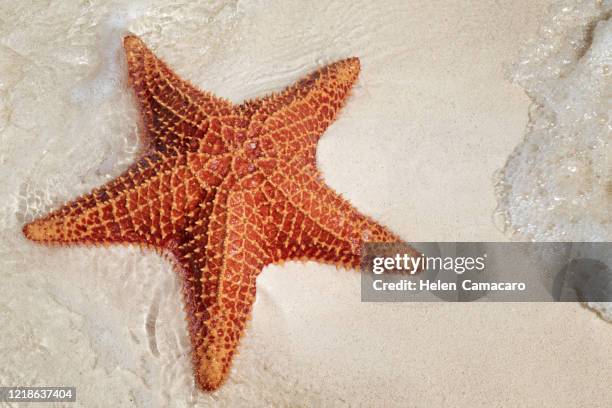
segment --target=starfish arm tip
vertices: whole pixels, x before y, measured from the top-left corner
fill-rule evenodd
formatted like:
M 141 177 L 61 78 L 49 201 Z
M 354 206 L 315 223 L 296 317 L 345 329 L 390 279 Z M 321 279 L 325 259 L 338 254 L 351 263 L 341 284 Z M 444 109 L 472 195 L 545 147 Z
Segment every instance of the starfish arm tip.
M 141 38 L 134 34 L 128 32 L 123 38 L 123 45 L 125 52 L 129 54 L 133 53 L 136 55 L 145 52 L 149 49 L 148 48 Z
M 215 363 L 204 366 L 201 366 L 196 375 L 196 381 L 200 388 L 205 391 L 210 392 L 216 391 L 225 381 L 227 377 L 227 370 L 220 364 L 213 364 Z
M 134 45 L 138 43 L 142 43 L 139 37 L 132 33 L 128 32 L 128 34 L 127 32 L 123 38 L 124 47 L 125 46 Z
M 34 237 L 32 223 L 26 223 L 22 228 L 22 232 L 25 237 L 30 240 L 34 240 Z
M 49 223 L 43 219 L 39 219 L 25 224 L 22 228 L 22 233 L 28 240 L 36 242 L 45 242 L 49 241 L 50 237 L 49 228 Z

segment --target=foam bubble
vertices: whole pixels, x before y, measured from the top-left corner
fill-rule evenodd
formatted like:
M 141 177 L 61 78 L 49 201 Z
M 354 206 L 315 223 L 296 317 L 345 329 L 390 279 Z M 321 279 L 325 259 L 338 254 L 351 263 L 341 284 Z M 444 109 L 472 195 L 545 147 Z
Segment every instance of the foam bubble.
M 612 95 L 612 1 L 585 1 L 564 1 L 555 3 L 551 9 L 551 18 L 540 31 L 538 37 L 527 44 L 519 60 L 511 69 L 512 79 L 523 87 L 533 101 L 525 138 L 512 154 L 498 176 L 496 184 L 498 199 L 498 215 L 502 221 L 504 229 L 516 238 L 540 241 L 612 241 L 612 125 L 610 118 Z M 592 305 L 599 308 L 603 315 L 612 321 L 610 305 Z

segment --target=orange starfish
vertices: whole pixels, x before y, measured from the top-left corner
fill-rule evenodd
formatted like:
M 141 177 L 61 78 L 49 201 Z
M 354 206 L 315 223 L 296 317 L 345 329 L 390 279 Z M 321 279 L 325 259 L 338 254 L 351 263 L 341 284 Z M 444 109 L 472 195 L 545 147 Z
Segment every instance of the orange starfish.
M 360 67 L 357 57 L 341 60 L 316 71 L 280 93 L 236 105 L 198 89 L 181 79 L 148 49 L 140 39 L 130 35 L 124 39 L 130 81 L 140 105 L 144 127 L 146 150 L 142 157 L 119 177 L 24 227 L 24 234 L 29 239 L 46 243 L 83 244 L 134 243 L 171 255 L 182 281 L 196 382 L 205 390 L 216 390 L 227 377 L 231 362 L 250 315 L 256 292 L 256 278 L 266 265 L 289 260 L 312 260 L 352 268 L 359 266 L 362 245 L 367 241 L 386 242 L 399 241 L 398 237 L 358 211 L 324 184 L 316 166 L 316 144 L 322 133 L 336 117 L 359 73 Z

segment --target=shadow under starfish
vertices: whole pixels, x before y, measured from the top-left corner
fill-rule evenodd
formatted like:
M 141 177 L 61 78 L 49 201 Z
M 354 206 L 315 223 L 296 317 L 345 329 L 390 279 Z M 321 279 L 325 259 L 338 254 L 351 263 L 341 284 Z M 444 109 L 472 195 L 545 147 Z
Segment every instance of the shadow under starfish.
M 24 226 L 23 232 L 28 239 L 45 243 L 80 244 L 135 244 L 152 248 L 171 257 L 181 277 L 196 381 L 203 390 L 216 390 L 225 380 L 254 302 L 257 276 L 266 265 L 289 260 L 312 260 L 349 268 L 359 267 L 362 247 L 365 242 L 399 242 L 399 238 L 385 228 L 359 212 L 324 183 L 316 166 L 316 145 L 321 135 L 334 119 L 347 98 L 360 70 L 358 58 L 345 59 L 321 68 L 280 93 L 236 105 L 196 88 L 180 78 L 148 49 L 138 37 L 131 35 L 124 38 L 130 83 L 138 100 L 143 120 L 145 151 L 141 158 L 120 176 L 101 187 Z

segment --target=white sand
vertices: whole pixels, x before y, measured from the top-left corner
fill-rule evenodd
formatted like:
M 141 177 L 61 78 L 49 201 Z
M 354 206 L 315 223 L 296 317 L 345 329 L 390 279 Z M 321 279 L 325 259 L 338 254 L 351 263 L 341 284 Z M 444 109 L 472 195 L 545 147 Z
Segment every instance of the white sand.
M 366 213 L 385 223 L 407 240 L 507 240 L 491 221 L 496 202 L 491 178 L 522 138 L 529 102 L 521 89 L 506 82 L 502 65 L 513 61 L 521 44 L 535 32 L 549 1 L 507 2 L 364 2 L 261 2 L 176 6 L 94 1 L 85 4 L 0 2 L 0 229 L 0 275 L 4 292 L 0 300 L 0 384 L 5 385 L 75 385 L 80 406 L 210 406 L 323 405 L 576 407 L 612 405 L 611 326 L 575 304 L 360 304 L 359 274 L 311 263 L 268 267 L 260 277 L 254 316 L 227 384 L 214 395 L 194 390 L 179 288 L 169 263 L 135 248 L 44 248 L 25 241 L 19 231 L 24 221 L 119 174 L 131 161 L 137 148 L 136 110 L 126 85 L 119 44 L 126 27 L 141 36 L 181 74 L 199 86 L 237 101 L 282 88 L 320 64 L 353 54 L 362 58 L 362 76 L 347 107 L 319 144 L 318 160 L 328 183 Z

